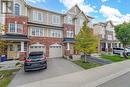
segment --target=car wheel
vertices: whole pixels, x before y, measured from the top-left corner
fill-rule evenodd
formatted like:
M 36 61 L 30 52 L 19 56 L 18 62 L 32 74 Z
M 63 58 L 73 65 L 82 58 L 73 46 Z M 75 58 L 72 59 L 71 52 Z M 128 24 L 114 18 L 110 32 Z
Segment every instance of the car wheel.
M 45 69 L 47 69 L 47 64 L 46 62 L 44 70 Z
M 28 70 L 24 69 L 25 72 L 30 72 Z

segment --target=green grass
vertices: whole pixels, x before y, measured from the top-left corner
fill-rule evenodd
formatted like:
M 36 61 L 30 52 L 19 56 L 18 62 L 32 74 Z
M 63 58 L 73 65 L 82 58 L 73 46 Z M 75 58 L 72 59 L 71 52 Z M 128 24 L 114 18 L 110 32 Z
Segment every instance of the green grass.
M 113 62 L 118 62 L 126 60 L 125 58 L 120 57 L 120 55 L 115 55 L 111 56 L 107 55 L 101 55 L 101 58 L 105 59 L 110 60 Z M 130 57 L 127 58 L 130 59 Z
M 72 62 L 74 62 L 74 63 L 85 69 L 88 69 L 100 66 L 102 65 L 94 62 L 89 62 L 85 63 L 81 60 L 77 60 Z
M 13 75 L 19 70 L 3 70 L 5 71 L 0 71 L 0 75 L 4 75 L 5 76 L 1 79 L 0 80 L 0 87 L 7 87 L 8 85 L 11 81 L 13 77 Z

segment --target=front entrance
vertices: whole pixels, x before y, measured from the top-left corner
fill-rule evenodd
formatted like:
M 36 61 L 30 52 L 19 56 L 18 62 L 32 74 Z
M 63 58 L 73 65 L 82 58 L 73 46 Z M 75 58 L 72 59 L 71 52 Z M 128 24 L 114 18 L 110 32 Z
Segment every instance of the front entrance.
M 56 44 L 54 44 L 50 46 L 49 49 L 49 58 L 55 58 L 62 57 L 63 56 L 63 52 L 62 45 Z
M 12 42 L 12 43 L 8 45 L 7 52 L 7 58 L 10 59 L 15 59 L 20 58 L 21 52 L 27 52 L 27 43 L 21 42 Z

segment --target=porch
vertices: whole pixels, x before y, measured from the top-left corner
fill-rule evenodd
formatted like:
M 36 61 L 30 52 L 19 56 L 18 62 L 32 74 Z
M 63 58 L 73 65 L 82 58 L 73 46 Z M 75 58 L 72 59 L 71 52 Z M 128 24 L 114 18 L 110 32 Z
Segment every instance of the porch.
M 10 34 L 5 34 L 7 35 L 2 35 L 1 38 L 3 40 L 5 40 L 9 42 L 8 46 L 6 47 L 7 49 L 6 48 L 7 54 L 7 59 L 15 59 L 23 57 L 26 57 L 28 53 L 28 42 L 27 44 L 28 40 L 28 37 L 26 35 L 22 35 Z
M 100 45 L 100 47 L 101 51 L 112 52 L 112 49 L 115 48 L 123 48 L 123 44 L 119 43 L 121 42 L 115 41 L 102 41 Z

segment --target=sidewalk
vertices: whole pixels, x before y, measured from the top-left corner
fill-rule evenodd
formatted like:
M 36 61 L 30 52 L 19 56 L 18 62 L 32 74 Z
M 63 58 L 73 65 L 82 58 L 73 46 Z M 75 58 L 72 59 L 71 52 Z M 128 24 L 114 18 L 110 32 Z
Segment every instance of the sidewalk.
M 10 61 L 0 62 L 0 72 L 2 70 L 6 70 L 17 69 L 16 65 L 15 67 L 16 63 L 21 62 L 17 60 L 12 60 L 14 61 Z
M 58 77 L 50 79 L 44 80 L 39 81 L 27 84 L 20 86 L 17 87 L 95 87 L 105 82 L 117 77 L 130 71 L 130 60 L 126 61 L 125 61 L 117 63 L 110 64 L 100 67 L 95 68 L 88 70 L 83 71 L 71 74 Z

